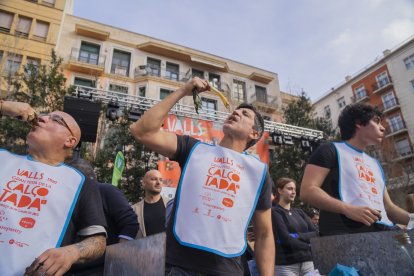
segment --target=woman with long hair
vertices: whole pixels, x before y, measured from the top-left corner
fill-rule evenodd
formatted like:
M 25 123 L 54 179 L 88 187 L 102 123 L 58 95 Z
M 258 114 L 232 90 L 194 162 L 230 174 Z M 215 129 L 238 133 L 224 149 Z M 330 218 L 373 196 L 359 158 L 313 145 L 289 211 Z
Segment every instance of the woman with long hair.
M 310 245 L 310 238 L 318 235 L 311 221 L 304 211 L 300 209 L 291 207 L 296 197 L 296 186 L 295 181 L 289 178 L 281 178 L 276 181 L 275 193 L 278 199 L 278 204 L 272 207 L 272 220 L 274 237 L 276 245 L 276 262 L 275 275 L 280 276 L 284 276 L 303 275 L 314 270 Z

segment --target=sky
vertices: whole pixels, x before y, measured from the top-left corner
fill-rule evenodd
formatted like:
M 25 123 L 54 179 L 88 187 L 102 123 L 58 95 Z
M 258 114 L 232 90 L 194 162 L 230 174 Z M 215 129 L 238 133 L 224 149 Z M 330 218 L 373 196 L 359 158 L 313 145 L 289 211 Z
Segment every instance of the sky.
M 267 70 L 278 74 L 281 91 L 298 94 L 303 90 L 314 101 L 331 89 L 344 81 L 346 75 L 352 75 L 380 57 L 385 49 L 391 49 L 414 35 L 414 0 L 118 0 L 74 0 L 74 15 L 91 20 L 195 49 Z

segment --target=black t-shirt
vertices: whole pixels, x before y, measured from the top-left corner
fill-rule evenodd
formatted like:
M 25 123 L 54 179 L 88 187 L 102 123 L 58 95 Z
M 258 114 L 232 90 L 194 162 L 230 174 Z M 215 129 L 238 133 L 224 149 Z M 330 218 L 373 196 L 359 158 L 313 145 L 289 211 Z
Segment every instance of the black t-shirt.
M 216 254 L 193 248 L 180 245 L 174 236 L 173 231 L 173 219 L 168 221 L 167 232 L 167 264 L 184 268 L 190 270 L 213 275 L 243 275 L 243 265 L 240 257 L 230 258 L 226 258 Z M 198 140 L 188 136 L 183 136 L 177 135 L 177 151 L 175 155 L 172 159 L 177 161 L 180 165 L 181 168 L 183 168 L 188 158 L 189 153 Z M 271 208 L 271 194 L 272 182 L 268 173 L 267 173 L 265 182 L 261 190 L 257 205 L 256 206 L 256 210 L 265 210 Z M 175 214 L 175 201 L 172 211 L 173 217 Z
M 77 201 L 63 239 L 61 245 L 61 247 L 72 244 L 78 242 L 85 237 L 78 237 L 78 231 L 89 226 L 98 225 L 106 227 L 106 224 L 101 197 L 96 183 L 92 182 L 89 178 L 85 177 L 85 181 L 84 182 Z
M 291 210 L 287 210 L 277 204 L 276 206 L 272 207 L 272 224 L 274 237 L 276 244 L 276 252 L 277 252 L 275 261 L 276 265 L 288 265 L 308 261 L 312 261 L 312 257 L 310 245 L 310 238 L 318 235 L 309 217 L 301 209 L 291 208 Z M 298 237 L 293 237 L 288 234 L 298 234 Z
M 165 231 L 165 206 L 162 198 L 161 198 L 155 203 L 148 203 L 144 201 L 144 217 L 145 231 L 147 236 L 159 233 Z
M 320 215 L 319 226 L 320 236 L 358 233 L 382 231 L 387 229 L 387 227 L 381 224 L 374 224 L 370 226 L 366 226 L 365 224 L 352 220 L 341 214 L 329 212 L 321 209 Z M 317 166 L 330 169 L 330 170 L 322 185 L 322 189 L 332 197 L 340 200 L 339 191 L 339 181 L 338 158 L 336 149 L 333 143 L 327 143 L 318 147 L 314 153 L 311 156 L 308 163 Z

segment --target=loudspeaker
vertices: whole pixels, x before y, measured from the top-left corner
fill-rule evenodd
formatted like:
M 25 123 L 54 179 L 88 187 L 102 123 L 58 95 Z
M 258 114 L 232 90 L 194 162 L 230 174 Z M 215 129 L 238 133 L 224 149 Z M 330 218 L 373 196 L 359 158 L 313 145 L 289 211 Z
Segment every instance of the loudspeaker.
M 65 96 L 64 105 L 64 111 L 72 116 L 76 120 L 80 127 L 81 131 L 81 142 L 96 142 L 97 131 L 98 123 L 100 112 L 101 105 L 97 102 L 93 102 L 87 99 L 76 98 L 76 97 Z

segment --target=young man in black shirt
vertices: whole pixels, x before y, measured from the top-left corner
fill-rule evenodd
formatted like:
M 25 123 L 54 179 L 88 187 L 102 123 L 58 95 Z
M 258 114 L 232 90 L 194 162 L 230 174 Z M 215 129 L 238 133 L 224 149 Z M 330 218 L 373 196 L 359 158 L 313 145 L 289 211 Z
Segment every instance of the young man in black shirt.
M 137 238 L 145 237 L 151 235 L 166 231 L 165 230 L 165 207 L 168 201 L 169 200 L 161 195 L 162 185 L 162 177 L 161 173 L 157 170 L 150 170 L 143 176 L 142 186 L 145 192 L 144 197 L 142 200 L 132 206 L 132 208 L 138 217 L 139 227 Z
M 389 229 L 395 223 L 407 225 L 409 218 L 408 213 L 394 204 L 391 200 L 386 189 L 384 176 L 379 162 L 363 152 L 367 146 L 379 144 L 383 139 L 385 129 L 382 125 L 382 114 L 378 109 L 366 104 L 359 103 L 346 106 L 340 116 L 338 122 L 343 142 L 323 144 L 313 153 L 305 169 L 301 187 L 301 200 L 321 209 L 319 225 L 320 235 L 332 235 L 378 231 Z
M 254 144 L 263 134 L 263 120 L 252 106 L 242 105 L 233 112 L 224 123 L 223 128 L 224 137 L 217 146 L 207 145 L 187 136 L 181 136 L 160 130 L 163 121 L 172 107 L 183 97 L 209 90 L 209 83 L 205 80 L 195 77 L 185 85 L 172 93 L 162 101 L 150 109 L 135 123 L 131 127 L 131 132 L 136 139 L 152 150 L 179 162 L 182 167 L 182 172 L 172 212 L 172 218 L 167 225 L 167 264 L 172 267 L 169 275 L 180 275 L 180 273 L 196 273 L 216 275 L 241 275 L 243 270 L 240 258 L 246 247 L 246 230 L 251 217 L 254 223 L 255 241 L 255 255 L 260 275 L 273 275 L 275 253 L 271 219 L 271 181 L 268 175 L 266 165 L 242 152 Z

